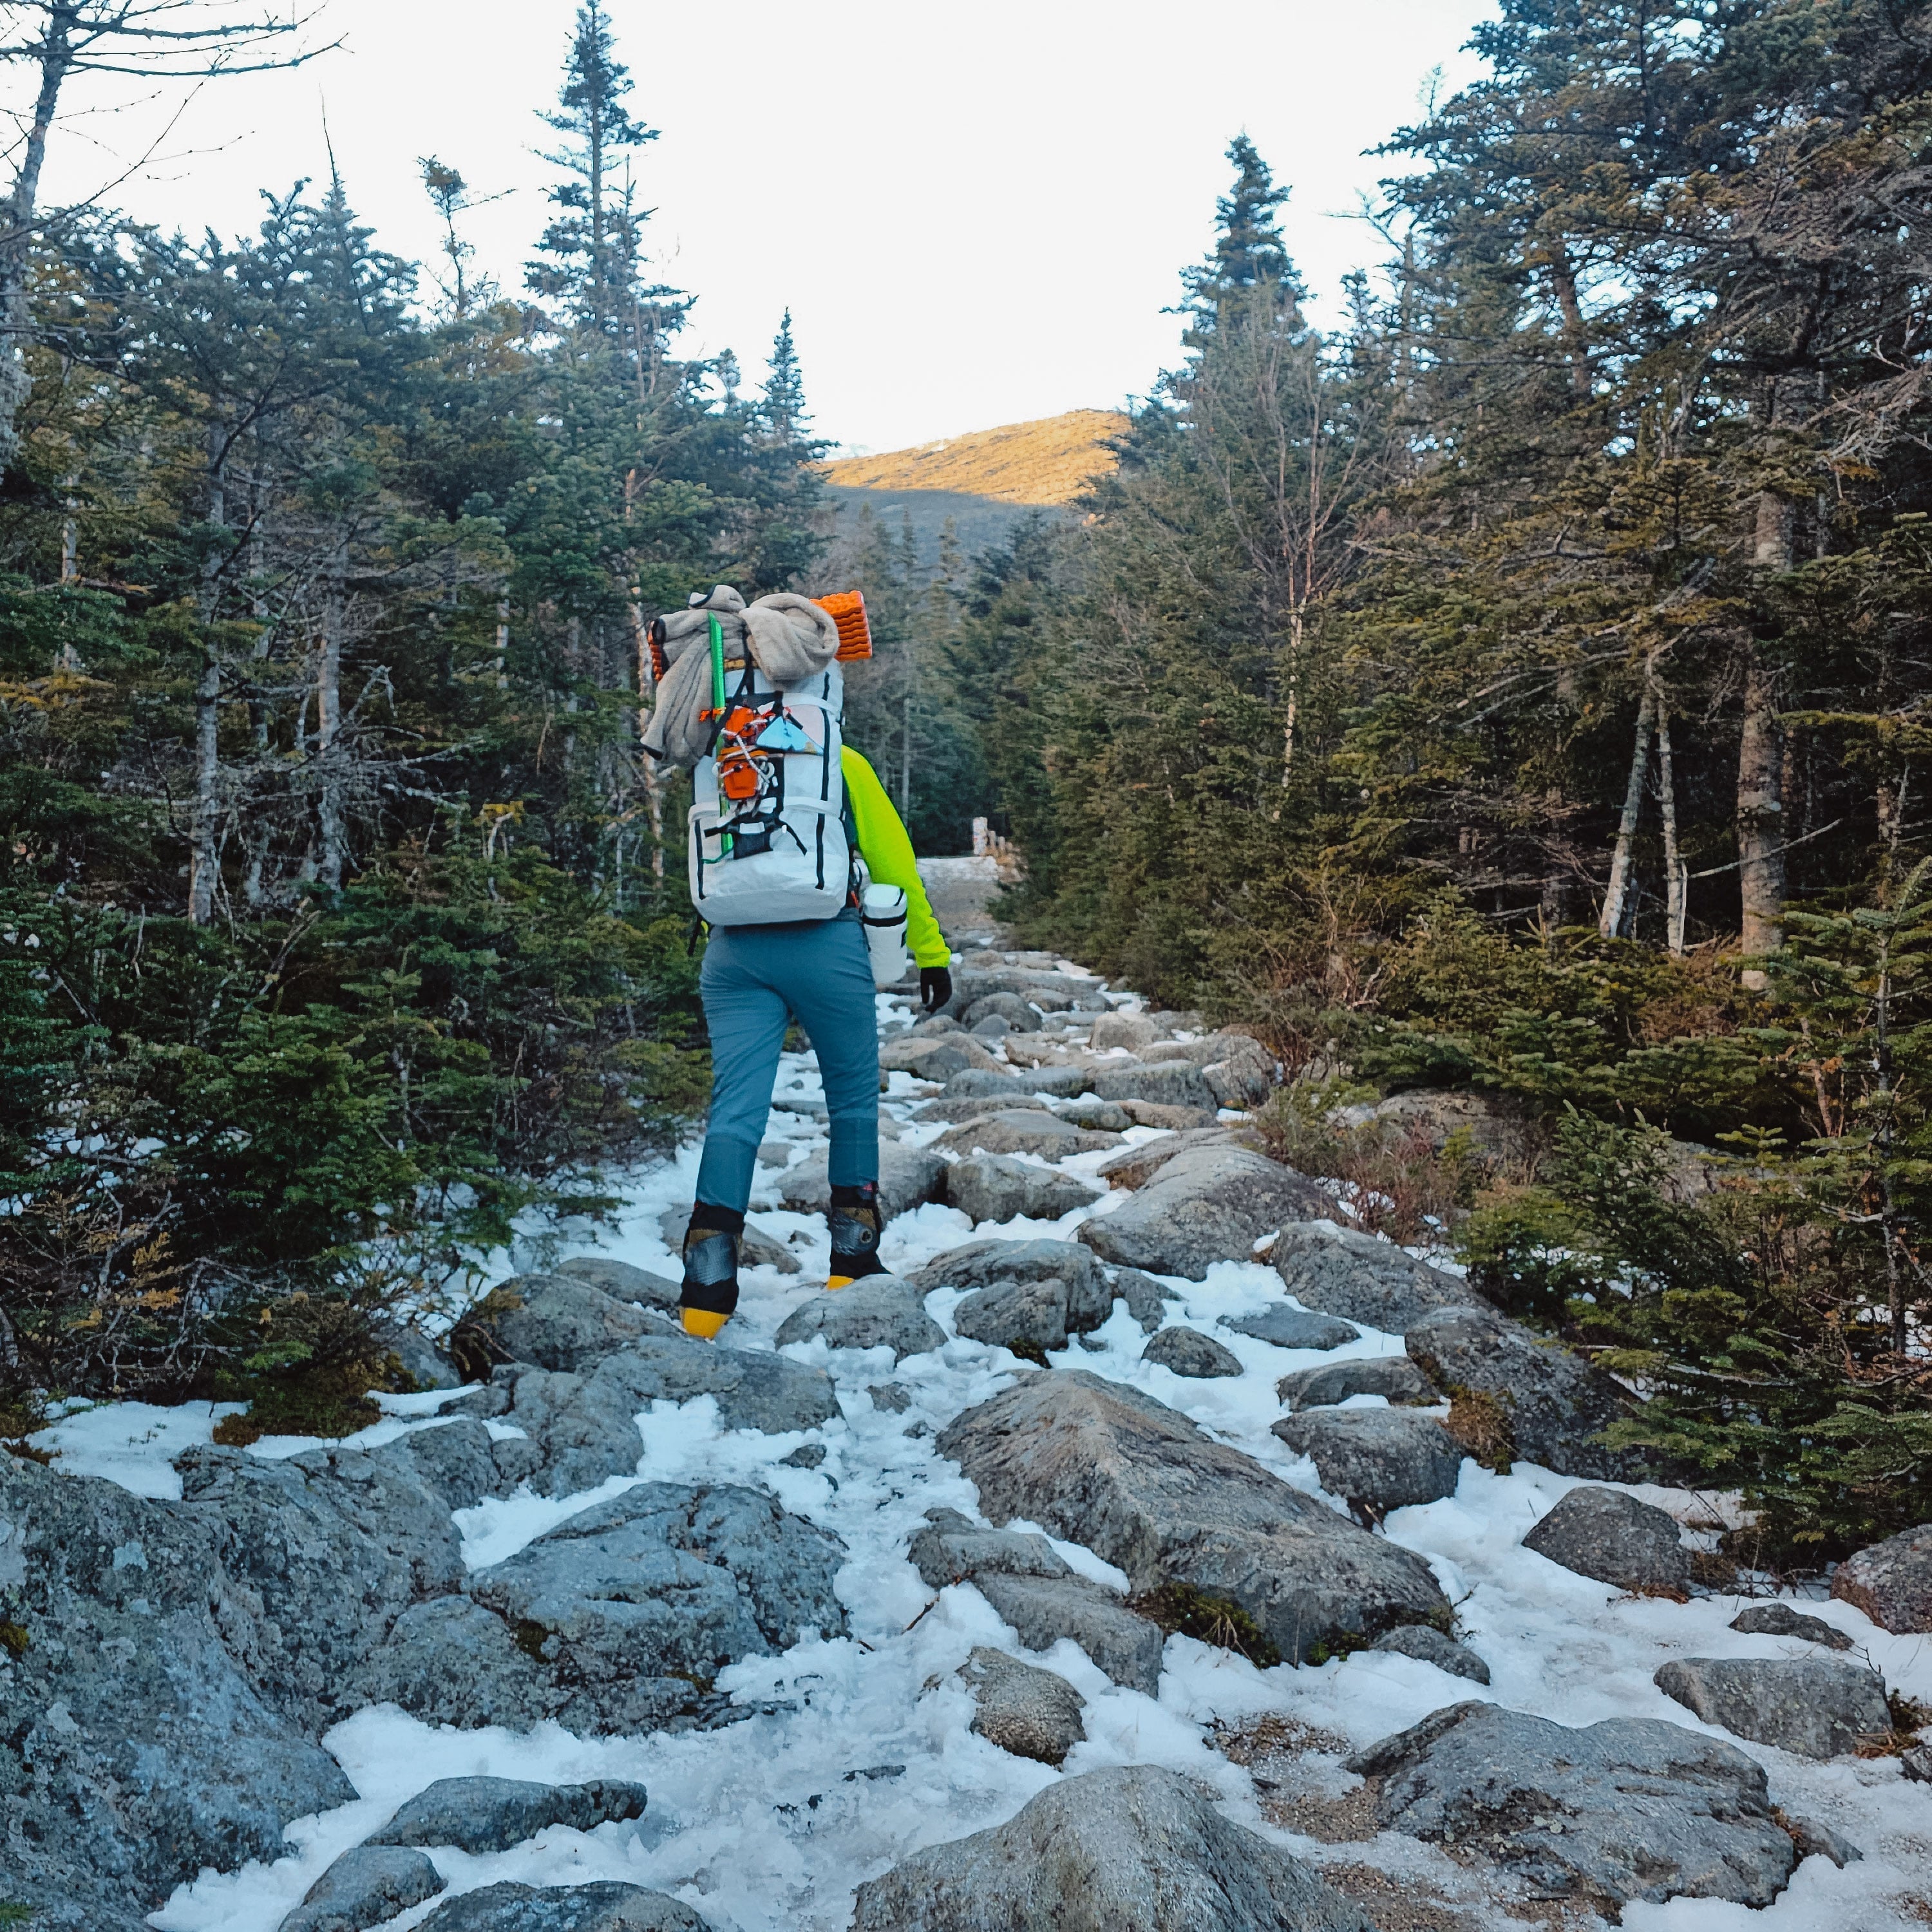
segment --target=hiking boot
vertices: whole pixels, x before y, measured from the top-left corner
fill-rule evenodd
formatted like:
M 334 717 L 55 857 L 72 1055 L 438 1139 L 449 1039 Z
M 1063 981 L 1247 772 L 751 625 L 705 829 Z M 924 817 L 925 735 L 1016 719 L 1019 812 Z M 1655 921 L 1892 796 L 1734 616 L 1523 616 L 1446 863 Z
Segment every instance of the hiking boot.
M 855 1186 L 834 1186 L 828 1213 L 832 1250 L 827 1287 L 835 1291 L 865 1276 L 886 1272 L 878 1252 L 884 1222 L 876 1180 Z
M 739 1246 L 744 1219 L 742 1214 L 700 1203 L 694 1209 L 682 1244 L 683 1276 L 680 1310 L 686 1334 L 702 1339 L 714 1340 L 734 1312 L 739 1298 L 737 1275 Z

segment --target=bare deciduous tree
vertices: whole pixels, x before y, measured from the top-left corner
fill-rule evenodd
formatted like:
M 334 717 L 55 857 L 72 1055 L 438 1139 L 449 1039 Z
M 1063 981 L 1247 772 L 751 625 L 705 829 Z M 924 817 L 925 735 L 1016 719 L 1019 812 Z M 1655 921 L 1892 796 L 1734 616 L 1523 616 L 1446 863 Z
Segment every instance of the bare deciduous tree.
M 16 421 L 30 384 L 21 352 L 32 334 L 28 280 L 34 241 L 46 225 L 40 202 L 41 176 L 64 87 L 72 76 L 91 74 L 130 76 L 152 80 L 197 79 L 299 65 L 332 46 L 287 46 L 314 17 L 304 11 L 280 20 L 221 0 L 7 0 L 0 8 L 0 61 L 16 63 L 35 77 L 32 102 L 20 116 L 20 134 L 14 182 L 0 213 L 0 476 L 11 470 L 19 448 Z

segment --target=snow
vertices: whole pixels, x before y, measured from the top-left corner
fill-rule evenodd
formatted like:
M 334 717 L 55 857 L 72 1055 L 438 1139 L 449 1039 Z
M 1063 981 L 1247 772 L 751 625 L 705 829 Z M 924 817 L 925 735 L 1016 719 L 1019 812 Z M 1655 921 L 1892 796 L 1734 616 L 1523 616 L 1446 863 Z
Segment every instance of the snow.
M 1023 1369 L 1004 1349 L 959 1339 L 894 1366 L 888 1351 L 832 1352 L 818 1338 L 789 1352 L 834 1376 L 843 1415 L 815 1434 L 828 1453 L 814 1470 L 782 1466 L 806 1436 L 722 1430 L 711 1398 L 640 1414 L 638 1470 L 572 1498 L 490 1499 L 456 1517 L 471 1568 L 499 1562 L 576 1511 L 643 1480 L 724 1480 L 757 1486 L 843 1539 L 849 1553 L 838 1581 L 853 1634 L 734 1666 L 718 1684 L 759 1714 L 712 1732 L 584 1740 L 549 1725 L 529 1733 L 436 1728 L 387 1706 L 357 1713 L 325 1739 L 360 1795 L 356 1803 L 290 1827 L 288 1856 L 184 1885 L 151 1922 L 163 1932 L 270 1932 L 332 1859 L 435 1778 L 480 1773 L 562 1782 L 602 1775 L 642 1780 L 652 1794 L 645 1819 L 583 1833 L 554 1828 L 500 1856 L 431 1855 L 452 1887 L 621 1879 L 676 1893 L 723 1932 L 840 1932 L 856 1886 L 917 1848 L 999 1824 L 1057 1775 L 970 1734 L 970 1700 L 952 1676 L 974 1645 L 1019 1646 L 970 1585 L 928 1592 L 904 1554 L 927 1510 L 943 1504 L 976 1516 L 975 1490 L 932 1446 L 937 1432 Z M 1436 1884 L 1479 1924 L 1514 1924 L 1473 1897 L 1467 1873 L 1408 1840 L 1329 1846 L 1281 1832 L 1262 1818 L 1250 1778 L 1210 1746 L 1210 1726 L 1274 1714 L 1363 1744 L 1466 1697 L 1486 1698 L 1575 1726 L 1616 1715 L 1660 1718 L 1726 1738 L 1766 1766 L 1776 1803 L 1843 1832 L 1866 1855 L 1844 1872 L 1814 1857 L 1766 1912 L 1684 1899 L 1625 1911 L 1634 1932 L 1876 1932 L 1922 1924 L 1907 1901 L 1932 1889 L 1932 1788 L 1906 1784 L 1893 1760 L 1812 1763 L 1714 1731 L 1654 1689 L 1652 1673 L 1671 1656 L 1785 1656 L 1810 1647 L 1727 1629 L 1740 1600 L 1710 1596 L 1684 1604 L 1624 1597 L 1521 1547 L 1522 1535 L 1574 1482 L 1526 1465 L 1499 1477 L 1466 1461 L 1454 1497 L 1391 1514 L 1384 1533 L 1428 1559 L 1494 1682 L 1486 1688 L 1400 1654 L 1364 1652 L 1319 1666 L 1266 1670 L 1183 1636 L 1169 1639 L 1158 1700 L 1114 1686 L 1068 1641 L 1040 1658 L 1086 1697 L 1088 1738 L 1066 1760 L 1068 1774 L 1117 1762 L 1160 1763 L 1209 1782 L 1234 1818 L 1314 1862 L 1372 1862 Z M 1315 1468 L 1272 1436 L 1280 1376 L 1318 1362 L 1402 1353 L 1401 1338 L 1370 1330 L 1335 1352 L 1282 1350 L 1217 1325 L 1280 1301 L 1280 1280 L 1262 1263 L 1226 1263 L 1175 1288 L 1165 1318 L 1212 1332 L 1243 1364 L 1240 1377 L 1190 1381 L 1139 1359 L 1145 1338 L 1120 1304 L 1102 1328 L 1053 1359 L 1144 1390 L 1318 1497 Z M 208 1437 L 222 1408 L 112 1404 L 67 1414 L 37 1438 L 70 1472 L 104 1476 L 144 1496 L 179 1496 L 170 1458 Z M 823 1220 L 777 1207 L 777 1169 L 760 1168 L 752 1214 L 805 1263 L 802 1275 L 749 1267 L 731 1342 L 768 1347 L 781 1321 L 822 1282 L 828 1252 Z M 698 1148 L 626 1177 L 627 1207 L 589 1246 L 662 1275 L 678 1271 L 657 1221 L 690 1200 Z M 902 1274 L 974 1236 L 1058 1236 L 1125 1201 L 1119 1192 L 1056 1220 L 974 1227 L 957 1210 L 928 1204 L 890 1225 L 883 1258 Z M 1888 1635 L 1849 1606 L 1821 1598 L 1803 1606 L 1844 1630 L 1894 1689 L 1932 1704 L 1932 1639 Z M 817 1150 L 824 1134 L 808 1107 L 822 1092 L 811 1056 L 786 1056 L 768 1137 Z M 352 1444 L 438 1425 L 439 1394 L 386 1399 L 384 1419 Z M 1646 1486 L 1634 1491 L 1694 1525 L 1722 1514 L 1726 1501 Z M 1120 1588 L 1126 1579 L 1090 1551 L 1056 1541 L 1076 1569 Z M 536 1238 L 494 1258 L 496 1279 L 549 1258 Z M 882 1102 L 898 1118 L 931 1090 L 899 1074 Z M 890 1381 L 910 1397 L 902 1413 L 877 1406 L 869 1388 Z M 881 995 L 881 1024 L 904 1024 L 906 1002 Z M 944 1326 L 960 1296 L 944 1292 L 928 1305 Z M 429 1916 L 434 1901 L 388 1922 L 402 1932 Z M 295 1454 L 302 1438 L 258 1443 L 255 1454 Z M 1090 1175 L 1102 1154 L 1058 1164 Z M 920 1144 L 939 1130 L 909 1126 L 904 1138 Z
M 246 1405 L 194 1402 L 165 1408 L 136 1401 L 76 1406 L 32 1438 L 35 1448 L 58 1453 L 59 1469 L 66 1473 L 104 1478 L 136 1495 L 157 1500 L 180 1501 L 183 1484 L 171 1461 L 186 1449 L 209 1442 L 216 1423 L 227 1414 L 239 1412 Z

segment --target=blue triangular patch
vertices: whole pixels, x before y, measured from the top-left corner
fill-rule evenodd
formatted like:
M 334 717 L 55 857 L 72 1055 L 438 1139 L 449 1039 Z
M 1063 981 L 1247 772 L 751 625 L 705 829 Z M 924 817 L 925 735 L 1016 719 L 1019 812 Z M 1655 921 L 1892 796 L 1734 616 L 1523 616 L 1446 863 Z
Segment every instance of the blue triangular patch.
M 776 718 L 760 733 L 757 741 L 760 749 L 781 752 L 812 752 L 818 748 L 806 732 L 788 713 Z

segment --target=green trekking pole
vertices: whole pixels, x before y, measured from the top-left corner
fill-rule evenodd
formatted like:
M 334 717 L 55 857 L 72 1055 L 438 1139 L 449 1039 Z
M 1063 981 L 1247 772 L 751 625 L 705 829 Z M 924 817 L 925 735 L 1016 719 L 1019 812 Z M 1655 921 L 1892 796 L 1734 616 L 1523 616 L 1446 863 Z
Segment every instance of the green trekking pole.
M 708 634 L 711 665 L 712 706 L 721 729 L 725 709 L 724 670 L 722 626 L 720 619 L 714 612 L 708 617 Z M 720 858 L 730 856 L 734 846 L 730 833 L 720 831 Z

